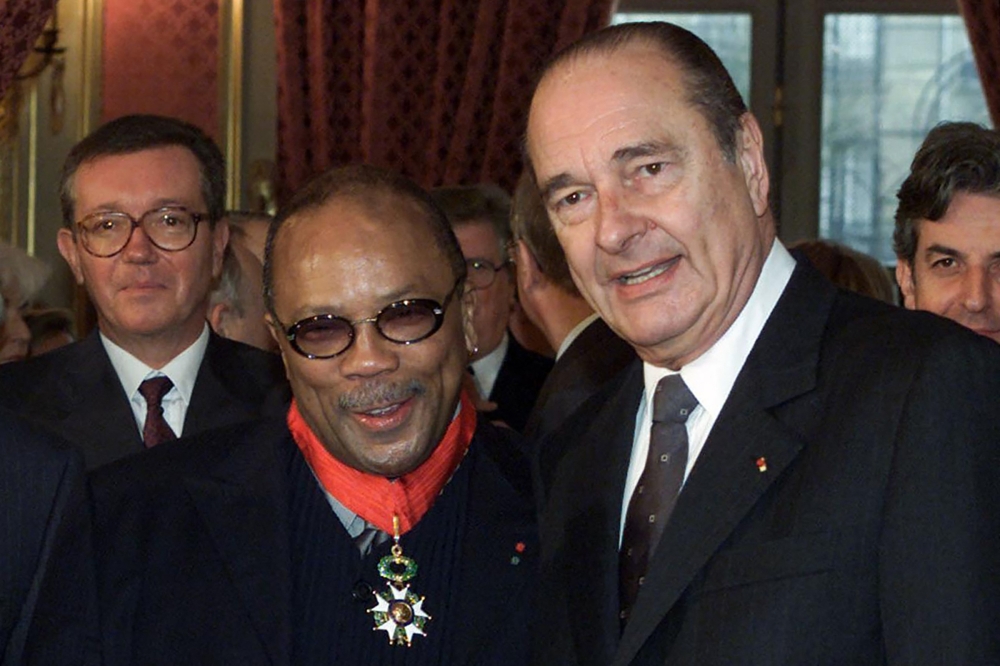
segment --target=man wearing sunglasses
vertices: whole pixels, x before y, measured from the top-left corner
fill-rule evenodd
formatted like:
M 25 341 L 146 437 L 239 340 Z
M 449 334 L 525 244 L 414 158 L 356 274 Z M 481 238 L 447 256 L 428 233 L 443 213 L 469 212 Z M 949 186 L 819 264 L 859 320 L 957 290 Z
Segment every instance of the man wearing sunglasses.
M 0 395 L 16 411 L 50 429 L 80 448 L 90 468 L 201 430 L 258 417 L 281 377 L 280 364 L 270 355 L 212 335 L 206 323 L 208 295 L 220 270 L 229 231 L 222 218 L 225 193 L 225 165 L 218 147 L 198 128 L 173 118 L 139 115 L 122 117 L 103 126 L 72 148 L 62 171 L 61 198 L 65 226 L 57 236 L 59 250 L 96 310 L 97 328 L 83 341 L 0 372 Z
M 249 664 L 527 664 L 528 602 L 533 589 L 537 543 L 528 469 L 516 434 L 480 418 L 462 384 L 474 336 L 469 320 L 474 292 L 467 292 L 466 264 L 448 222 L 423 190 L 408 180 L 376 168 L 355 166 L 330 171 L 294 195 L 269 230 L 264 279 L 269 324 L 279 345 L 295 399 L 285 417 L 218 430 L 97 472 L 93 483 L 106 663 Z

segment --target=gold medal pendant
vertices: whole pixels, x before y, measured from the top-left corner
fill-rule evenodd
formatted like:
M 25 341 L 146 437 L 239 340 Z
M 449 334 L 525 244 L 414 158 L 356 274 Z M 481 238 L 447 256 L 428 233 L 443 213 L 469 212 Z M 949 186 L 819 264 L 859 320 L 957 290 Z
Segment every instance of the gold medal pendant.
M 391 554 L 384 557 L 378 563 L 378 573 L 387 581 L 385 592 L 375 590 L 376 605 L 366 611 L 373 616 L 375 631 L 386 631 L 390 645 L 404 645 L 409 647 L 414 636 L 425 635 L 424 627 L 431 618 L 423 609 L 424 598 L 411 591 L 408 582 L 416 576 L 417 566 L 415 561 L 403 555 L 403 550 L 399 543 L 400 538 L 398 517 L 393 516 L 394 544 L 391 549 Z

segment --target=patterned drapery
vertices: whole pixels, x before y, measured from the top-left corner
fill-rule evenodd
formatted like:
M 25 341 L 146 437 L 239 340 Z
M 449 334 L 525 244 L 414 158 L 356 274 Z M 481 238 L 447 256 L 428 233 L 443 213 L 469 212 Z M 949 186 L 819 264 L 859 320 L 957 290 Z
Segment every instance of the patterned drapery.
M 55 0 L 3 0 L 0 4 L 0 99 L 2 99 L 15 76 L 25 61 L 53 11 Z
M 520 170 L 520 143 L 536 70 L 554 50 L 609 22 L 612 0 L 411 0 L 405 3 L 374 0 L 275 0 L 278 41 L 278 175 L 280 192 L 285 195 L 333 164 L 365 162 L 399 170 L 425 186 L 493 181 L 512 189 Z
M 958 0 L 960 10 L 963 15 L 975 57 L 988 107 L 994 127 L 1000 128 L 1000 0 Z

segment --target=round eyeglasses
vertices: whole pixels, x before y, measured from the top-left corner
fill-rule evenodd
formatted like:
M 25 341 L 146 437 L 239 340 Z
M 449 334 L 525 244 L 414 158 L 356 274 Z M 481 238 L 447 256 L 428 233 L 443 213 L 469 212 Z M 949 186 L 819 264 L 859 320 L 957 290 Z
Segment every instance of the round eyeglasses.
M 373 316 L 353 321 L 333 314 L 320 314 L 303 319 L 286 328 L 285 335 L 294 350 L 308 359 L 327 359 L 335 357 L 347 351 L 353 343 L 356 333 L 355 326 L 366 323 L 372 323 L 383 338 L 397 344 L 409 345 L 430 337 L 440 329 L 449 304 L 462 283 L 460 278 L 455 284 L 442 303 L 429 299 L 406 299 L 389 304 Z
M 87 252 L 98 257 L 111 257 L 121 252 L 128 244 L 136 228 L 140 226 L 153 245 L 161 250 L 172 252 L 183 250 L 190 246 L 196 238 L 198 223 L 207 218 L 205 214 L 192 212 L 182 207 L 166 207 L 148 211 L 137 219 L 124 212 L 101 211 L 90 214 L 79 221 L 77 225 L 83 246 Z
M 489 260 L 478 258 L 471 258 L 466 260 L 468 283 L 472 289 L 484 289 L 489 287 L 494 283 L 497 273 L 506 268 L 511 262 L 509 259 L 504 261 L 498 266 Z

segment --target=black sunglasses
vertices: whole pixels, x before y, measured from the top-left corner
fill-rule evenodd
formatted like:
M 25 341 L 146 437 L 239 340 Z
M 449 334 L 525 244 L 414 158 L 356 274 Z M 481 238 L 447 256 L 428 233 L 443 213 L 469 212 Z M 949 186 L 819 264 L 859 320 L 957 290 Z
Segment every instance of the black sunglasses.
M 443 323 L 444 315 L 454 295 L 464 280 L 458 279 L 441 304 L 431 299 L 406 299 L 388 304 L 373 316 L 352 321 L 334 314 L 319 314 L 301 320 L 286 328 L 285 335 L 294 350 L 308 359 L 329 359 L 346 352 L 354 342 L 357 325 L 371 322 L 381 336 L 393 343 L 407 345 L 426 339 L 438 331 Z

